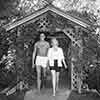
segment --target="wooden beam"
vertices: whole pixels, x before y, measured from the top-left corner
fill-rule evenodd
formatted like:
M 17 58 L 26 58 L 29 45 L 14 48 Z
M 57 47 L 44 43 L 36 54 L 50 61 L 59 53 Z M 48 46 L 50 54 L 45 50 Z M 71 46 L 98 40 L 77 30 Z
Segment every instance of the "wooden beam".
M 49 10 L 49 6 L 45 8 L 37 11 L 33 13 L 33 14 L 22 19 L 13 23 L 9 24 L 4 26 L 4 28 L 8 31 L 20 25 L 30 21 L 31 20 L 39 16 L 44 13 L 45 13 Z
M 59 39 L 63 39 L 67 37 L 64 36 L 47 36 L 48 39 L 56 38 Z
M 54 13 L 58 14 L 63 17 L 72 21 L 84 27 L 85 28 L 89 27 L 90 25 L 76 18 L 73 18 L 75 17 L 67 14 L 69 13 L 66 13 L 63 11 L 55 7 L 50 7 L 50 11 L 54 12 Z

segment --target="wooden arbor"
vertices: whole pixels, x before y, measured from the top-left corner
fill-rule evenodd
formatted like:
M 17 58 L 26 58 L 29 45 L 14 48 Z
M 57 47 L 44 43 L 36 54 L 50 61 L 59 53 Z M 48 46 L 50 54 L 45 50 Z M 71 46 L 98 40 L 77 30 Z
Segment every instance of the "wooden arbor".
M 12 33 L 13 34 L 15 32 L 17 36 L 16 41 L 18 40 L 22 40 L 23 42 L 23 49 L 24 51 L 28 49 L 24 49 L 29 47 L 29 44 L 27 43 L 31 42 L 33 43 L 36 41 L 33 39 L 37 38 L 34 36 L 40 31 L 52 33 L 51 34 L 55 32 L 59 32 L 61 31 L 65 33 L 71 40 L 71 45 L 69 49 L 70 51 L 71 70 L 71 89 L 77 89 L 79 87 L 77 83 L 78 72 L 75 70 L 76 64 L 75 66 L 73 62 L 79 61 L 77 60 L 81 59 L 82 51 L 82 34 L 90 32 L 88 31 L 88 27 L 90 27 L 90 24 L 83 20 L 84 19 L 77 18 L 73 16 L 72 16 L 68 13 L 66 13 L 59 9 L 54 7 L 55 6 L 50 5 L 42 9 L 35 12 L 29 16 L 26 17 L 12 23 L 10 23 L 4 26 L 5 30 Z M 78 68 L 81 69 L 81 64 L 77 64 L 79 65 Z

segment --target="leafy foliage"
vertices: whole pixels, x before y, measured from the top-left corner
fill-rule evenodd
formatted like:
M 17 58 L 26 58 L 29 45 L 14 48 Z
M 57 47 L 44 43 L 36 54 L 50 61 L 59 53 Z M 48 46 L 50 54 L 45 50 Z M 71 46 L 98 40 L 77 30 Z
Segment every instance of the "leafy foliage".
M 18 13 L 17 9 L 16 11 L 16 7 L 17 5 L 19 0 L 0 0 L 0 13 L 1 11 L 0 16 L 1 18 L 5 17 L 9 17 L 15 15 L 19 14 Z
M 1 1 L 0 5 L 1 3 L 0 9 L 1 13 L 0 14 L 1 17 L 6 17 L 11 20 L 15 19 L 19 19 L 21 17 L 31 14 L 36 11 L 44 7 L 50 3 L 51 4 L 58 8 L 59 8 L 64 11 L 66 12 L 70 12 L 73 15 L 78 17 L 89 21 L 89 22 L 96 23 L 97 20 L 99 20 L 100 15 L 99 11 L 100 9 L 99 9 L 100 7 L 98 3 L 100 3 L 96 0 L 70 0 L 72 1 L 68 0 L 14 0 L 16 1 L 10 0 L 1 0 L 0 3 Z M 18 18 L 15 18 L 16 17 Z M 99 21 L 98 22 L 99 24 Z
M 1 28 L 0 29 L 0 58 L 5 54 L 7 54 L 8 48 L 9 47 L 8 40 L 7 41 L 8 33 L 7 35 L 5 29 Z
M 34 38 L 36 38 L 37 31 L 36 30 L 36 26 L 32 24 L 26 26 L 21 29 L 21 33 L 20 36 L 16 37 L 16 34 L 5 33 L 7 32 L 5 30 L 1 28 L 0 37 L 0 58 L 5 54 L 7 55 L 9 47 L 12 44 L 9 44 L 10 42 L 13 43 L 16 49 L 16 56 L 17 54 L 16 61 L 16 65 L 17 69 L 13 69 L 14 73 L 12 72 L 7 73 L 7 70 L 5 70 L 5 63 L 3 64 L 1 68 L 4 68 L 3 72 L 1 69 L 0 77 L 2 84 L 6 84 L 6 85 L 10 83 L 12 78 L 13 78 L 12 76 L 16 77 L 17 75 L 19 79 L 19 80 L 23 80 L 23 78 L 27 77 L 28 74 L 30 74 L 30 69 L 27 67 L 31 66 L 30 64 L 32 53 L 34 41 Z M 34 1 L 33 3 L 31 2 L 35 0 L 20 0 L 24 2 L 20 2 L 18 6 L 17 7 L 17 2 L 15 5 L 13 0 L 2 0 L 0 1 L 2 5 L 0 9 L 4 12 L 2 12 L 0 13 L 4 16 L 16 16 L 19 12 L 23 14 L 21 15 L 24 16 L 28 14 L 30 14 L 35 11 L 39 9 L 44 7 L 47 3 L 48 2 L 44 3 L 43 2 L 46 0 L 42 0 L 42 2 L 37 2 L 34 6 Z M 98 15 L 95 19 L 95 16 L 91 14 L 96 10 L 90 9 L 91 8 L 88 3 L 90 2 L 87 2 L 87 5 L 81 4 L 79 7 L 80 1 L 82 4 L 82 0 L 71 0 L 74 2 L 70 2 L 70 0 L 52 0 L 53 3 L 52 4 L 57 7 L 61 9 L 66 12 L 68 11 L 71 15 L 73 12 L 73 15 L 77 14 L 79 18 L 81 15 L 83 19 L 85 17 L 86 20 L 90 20 L 90 22 L 96 22 Z M 100 57 L 100 47 L 98 47 L 97 41 L 93 38 L 90 36 L 89 35 L 85 41 L 85 36 L 83 40 L 84 41 L 83 56 L 82 60 L 81 58 L 80 60 L 79 57 L 76 63 L 78 73 L 79 72 L 82 70 L 83 66 L 85 66 L 85 69 L 88 70 L 88 62 L 91 63 L 93 63 L 93 61 L 99 59 Z M 63 19 L 61 24 L 57 25 L 61 27 L 65 26 L 63 25 L 66 21 Z M 78 52 L 77 49 L 73 54 L 75 53 L 77 56 Z M 60 44 L 62 45 L 66 44 L 64 43 Z M 16 71 L 18 72 L 16 76 Z M 62 18 L 59 18 L 60 21 Z M 17 10 L 15 9 L 16 7 L 17 9 Z M 15 12 L 18 11 L 18 13 Z M 54 25 L 56 25 L 55 22 Z M 32 27 L 34 26 L 35 28 Z M 74 50 L 76 49 L 75 47 Z M 6 1 L 6 5 L 5 3 Z M 92 10 L 93 12 L 91 12 Z M 66 49 L 65 47 L 64 49 Z M 5 78 L 4 76 L 5 74 Z
M 16 75 L 16 72 L 14 63 L 16 58 L 15 53 L 14 46 L 13 46 L 11 41 L 15 40 L 14 39 L 14 37 L 12 40 L 11 36 L 12 37 L 10 33 L 6 32 L 6 30 L 2 28 L 0 28 L 0 88 L 4 88 L 10 85 L 11 83 L 15 82 L 16 78 L 15 79 Z M 13 82 L 12 81 L 12 79 L 14 79 Z

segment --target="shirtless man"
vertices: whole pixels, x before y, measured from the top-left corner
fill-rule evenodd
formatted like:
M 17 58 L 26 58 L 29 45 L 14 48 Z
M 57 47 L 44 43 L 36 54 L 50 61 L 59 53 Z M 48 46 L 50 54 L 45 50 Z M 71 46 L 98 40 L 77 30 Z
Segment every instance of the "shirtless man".
M 41 68 L 43 68 L 44 76 L 45 78 L 45 71 L 47 66 L 48 60 L 47 53 L 49 48 L 49 44 L 46 40 L 45 42 L 45 37 L 44 33 L 41 33 L 40 36 L 40 40 L 39 41 L 35 43 L 33 54 L 33 63 L 32 67 L 34 68 L 36 64 L 37 78 L 37 87 L 39 92 L 40 92 L 41 82 Z M 36 57 L 36 62 L 35 60 Z

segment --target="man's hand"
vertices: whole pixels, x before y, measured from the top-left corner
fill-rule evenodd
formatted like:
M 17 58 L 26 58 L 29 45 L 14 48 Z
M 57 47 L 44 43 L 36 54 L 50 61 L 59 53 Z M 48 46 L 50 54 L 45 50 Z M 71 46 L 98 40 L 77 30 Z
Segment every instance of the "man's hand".
M 35 66 L 34 62 L 32 65 L 32 68 L 36 67 Z

